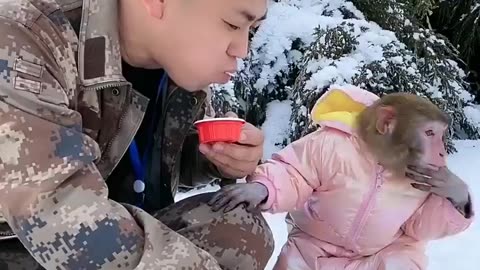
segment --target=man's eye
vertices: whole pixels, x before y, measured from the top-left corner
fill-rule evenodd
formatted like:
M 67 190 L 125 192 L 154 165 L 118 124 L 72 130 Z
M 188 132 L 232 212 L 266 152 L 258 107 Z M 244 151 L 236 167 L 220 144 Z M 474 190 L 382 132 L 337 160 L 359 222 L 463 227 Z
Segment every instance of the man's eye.
M 227 24 L 227 26 L 233 30 L 238 30 L 240 27 L 234 25 L 226 21 L 223 22 L 226 24 Z
M 424 133 L 428 136 L 431 137 L 435 135 L 433 131 L 434 130 L 428 130 Z

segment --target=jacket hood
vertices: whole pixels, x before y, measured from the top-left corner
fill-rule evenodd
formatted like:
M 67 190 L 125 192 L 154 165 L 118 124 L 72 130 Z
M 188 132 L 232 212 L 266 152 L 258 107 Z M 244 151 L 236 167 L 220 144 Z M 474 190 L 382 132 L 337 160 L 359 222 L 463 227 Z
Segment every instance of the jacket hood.
M 314 123 L 319 125 L 337 129 L 347 133 L 352 134 L 356 126 L 356 118 L 359 113 L 379 99 L 377 95 L 352 85 L 346 85 L 342 86 L 333 86 L 317 100 L 311 112 L 311 117 Z

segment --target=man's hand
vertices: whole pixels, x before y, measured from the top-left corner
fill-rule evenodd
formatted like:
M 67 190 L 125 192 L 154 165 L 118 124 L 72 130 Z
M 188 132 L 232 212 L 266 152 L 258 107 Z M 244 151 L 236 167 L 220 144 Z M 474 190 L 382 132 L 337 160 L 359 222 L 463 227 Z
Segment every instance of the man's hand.
M 225 207 L 224 212 L 230 211 L 237 207 L 239 204 L 244 203 L 248 204 L 247 211 L 252 211 L 268 197 L 268 191 L 266 187 L 262 184 L 253 182 L 255 183 L 242 183 L 226 186 L 216 193 L 208 203 L 212 208 L 213 211 L 217 211 L 223 207 Z
M 245 123 L 242 129 L 239 142 L 235 144 L 221 143 L 216 143 L 212 145 L 201 144 L 199 147 L 200 152 L 205 155 L 206 158 L 213 163 L 224 177 L 233 179 L 242 178 L 254 172 L 254 171 L 263 155 L 263 148 L 264 136 L 261 130 L 249 123 Z M 225 117 L 237 117 L 235 113 L 229 112 Z
M 408 166 L 406 176 L 419 183 L 412 183 L 413 187 L 423 191 L 430 192 L 447 199 L 451 201 L 454 206 L 465 215 L 469 210 L 461 209 L 469 206 L 469 192 L 466 183 L 457 176 L 446 167 L 443 167 L 438 170 L 427 169 L 414 166 Z

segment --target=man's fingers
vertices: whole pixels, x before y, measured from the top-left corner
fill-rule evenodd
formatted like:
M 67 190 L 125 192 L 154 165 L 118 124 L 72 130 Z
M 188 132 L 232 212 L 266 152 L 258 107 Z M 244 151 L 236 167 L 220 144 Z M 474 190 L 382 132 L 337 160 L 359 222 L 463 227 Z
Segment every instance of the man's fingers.
M 224 116 L 224 117 L 231 118 L 238 118 L 238 115 L 235 113 L 231 111 L 227 112 Z
M 210 160 L 221 172 L 222 173 L 227 175 L 225 176 L 228 176 L 236 178 L 241 178 L 247 175 L 248 173 L 247 171 L 243 171 L 237 168 L 232 168 L 233 165 L 231 165 L 222 161 L 220 161 L 214 158 L 210 159 Z
M 228 156 L 234 160 L 244 162 L 244 161 L 257 162 L 261 153 L 262 148 L 258 147 L 254 147 L 236 144 L 232 144 L 218 143 L 213 146 L 213 151 Z
M 199 151 L 206 156 L 211 152 L 213 151 L 212 146 L 207 144 L 200 144 L 199 147 Z
M 230 175 L 242 177 L 252 172 L 257 166 L 257 162 L 241 161 L 235 160 L 230 157 L 229 156 L 212 151 L 204 154 L 208 160 L 209 160 L 220 169 L 224 172 Z
M 240 138 L 239 143 L 241 144 L 255 146 L 262 146 L 264 141 L 264 136 L 262 131 L 251 124 L 246 122 L 242 129 Z
M 217 157 L 221 155 L 218 153 L 218 149 L 217 151 L 214 150 L 212 146 L 202 144 L 202 145 L 199 146 L 199 149 L 202 154 L 204 154 L 205 157 L 216 165 L 224 165 L 222 164 L 221 163 L 221 159 L 220 159 Z

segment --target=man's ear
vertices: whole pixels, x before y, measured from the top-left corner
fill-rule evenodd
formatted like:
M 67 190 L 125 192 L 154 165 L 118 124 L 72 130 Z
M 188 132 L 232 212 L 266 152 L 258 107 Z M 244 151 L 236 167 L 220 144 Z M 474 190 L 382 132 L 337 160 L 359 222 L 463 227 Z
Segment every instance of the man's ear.
M 377 115 L 376 130 L 382 135 L 386 134 L 392 131 L 393 126 L 395 125 L 396 113 L 394 108 L 390 106 L 382 106 L 377 109 L 376 112 Z
M 166 3 L 166 0 L 143 0 L 143 3 L 146 9 L 148 14 L 153 17 L 159 19 L 161 19 L 163 16 Z

